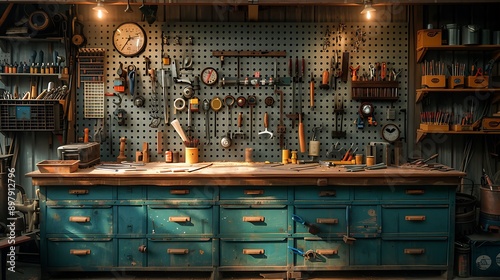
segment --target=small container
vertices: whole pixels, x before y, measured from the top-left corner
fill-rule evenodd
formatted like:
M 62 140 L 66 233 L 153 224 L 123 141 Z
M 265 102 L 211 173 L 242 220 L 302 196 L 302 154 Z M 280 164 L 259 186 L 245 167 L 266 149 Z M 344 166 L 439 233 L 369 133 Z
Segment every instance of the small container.
M 448 24 L 446 25 L 447 33 L 447 39 L 448 45 L 460 45 L 461 40 L 460 35 L 459 29 L 457 24 Z
M 174 163 L 178 163 L 179 161 L 179 153 L 178 151 L 174 151 L 172 154 L 172 162 Z
M 367 156 L 366 159 L 366 166 L 371 166 L 375 164 L 375 160 L 374 156 Z
M 360 165 L 363 164 L 363 154 L 357 154 L 356 153 L 355 158 L 356 165 Z
M 499 45 L 500 45 L 500 31 L 494 31 L 493 33 L 493 37 L 492 44 Z
M 186 148 L 185 153 L 185 163 L 191 164 L 200 162 L 199 161 L 198 158 L 198 148 Z
M 480 28 L 476 25 L 466 25 L 462 26 L 462 44 L 465 45 L 474 45 L 479 44 Z
M 488 29 L 483 29 L 481 33 L 481 44 L 483 45 L 487 45 L 491 44 L 491 31 Z
M 282 163 L 284 164 L 288 164 L 289 162 L 290 154 L 290 150 L 286 149 L 283 149 L 282 152 Z
M 173 159 L 173 152 L 169 150 L 167 151 L 165 151 L 165 162 L 168 163 L 172 163 Z

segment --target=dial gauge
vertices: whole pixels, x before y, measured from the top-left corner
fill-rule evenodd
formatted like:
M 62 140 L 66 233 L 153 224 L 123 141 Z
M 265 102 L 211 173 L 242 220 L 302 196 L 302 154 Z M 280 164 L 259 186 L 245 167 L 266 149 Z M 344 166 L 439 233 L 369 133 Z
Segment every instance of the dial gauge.
M 201 75 L 203 83 L 210 86 L 215 84 L 218 80 L 218 73 L 215 69 L 211 67 L 206 67 L 208 68 L 203 69 Z
M 384 126 L 383 127 L 381 132 L 382 134 L 382 138 L 386 141 L 391 143 L 396 141 L 399 140 L 401 132 L 397 125 L 391 123 Z
M 116 50 L 123 56 L 128 57 L 133 57 L 138 55 L 142 53 L 145 49 L 147 44 L 147 40 L 146 33 L 142 27 L 136 23 L 132 22 L 127 22 L 121 24 L 117 27 L 113 33 L 113 45 Z
M 372 115 L 374 110 L 373 105 L 370 103 L 362 103 L 360 107 L 360 112 L 364 117 L 368 117 Z

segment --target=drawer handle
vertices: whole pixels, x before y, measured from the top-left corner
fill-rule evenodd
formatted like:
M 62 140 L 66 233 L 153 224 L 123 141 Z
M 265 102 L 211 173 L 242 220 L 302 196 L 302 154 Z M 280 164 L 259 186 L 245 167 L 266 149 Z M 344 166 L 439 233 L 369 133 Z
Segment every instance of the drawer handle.
M 413 248 L 415 249 L 404 249 L 404 254 L 415 255 L 420 255 L 425 253 L 425 249 L 417 248 Z
M 319 224 L 338 224 L 338 219 L 336 218 L 317 218 L 316 221 Z
M 191 218 L 189 217 L 169 217 L 169 221 L 172 222 L 190 222 L 191 220 Z
M 263 216 L 244 216 L 243 219 L 244 222 L 263 222 L 265 221 L 265 217 Z
M 87 189 L 70 189 L 68 192 L 69 194 L 74 195 L 81 195 L 88 194 L 89 192 L 89 190 Z
M 406 194 L 411 195 L 420 195 L 425 194 L 425 191 L 421 189 L 407 189 L 405 192 Z
M 262 195 L 264 194 L 264 190 L 260 189 L 261 190 L 244 190 L 244 194 L 247 195 Z
M 80 216 L 70 216 L 69 219 L 70 222 L 81 223 L 91 222 L 90 221 L 90 217 Z
M 265 250 L 263 249 L 243 249 L 243 254 L 248 255 L 263 255 L 265 252 Z
M 189 249 L 167 249 L 167 253 L 170 254 L 180 255 L 184 255 L 189 253 Z
M 338 250 L 334 249 L 317 249 L 316 252 L 317 254 L 324 255 L 336 255 L 338 254 Z
M 336 191 L 334 190 L 330 190 L 328 191 L 320 191 L 319 194 L 320 197 L 336 197 Z
M 171 189 L 170 192 L 170 194 L 177 195 L 186 195 L 190 193 L 190 190 L 188 189 Z
M 70 254 L 75 255 L 81 256 L 84 255 L 89 255 L 91 254 L 91 250 L 89 249 L 71 249 L 70 252 Z
M 426 216 L 405 216 L 405 220 L 410 221 L 424 221 L 426 220 Z

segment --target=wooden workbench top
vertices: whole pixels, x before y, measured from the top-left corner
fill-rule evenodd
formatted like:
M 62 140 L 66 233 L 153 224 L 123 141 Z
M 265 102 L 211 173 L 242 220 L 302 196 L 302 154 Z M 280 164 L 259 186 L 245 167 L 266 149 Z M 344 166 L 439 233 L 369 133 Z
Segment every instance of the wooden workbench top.
M 242 185 L 285 186 L 298 185 L 317 185 L 321 186 L 332 185 L 407 185 L 419 184 L 438 185 L 456 185 L 465 173 L 453 170 L 444 172 L 425 168 L 391 167 L 382 169 L 353 172 L 349 172 L 343 166 L 333 166 L 329 167 L 316 164 L 284 165 L 260 163 L 226 162 L 188 164 L 182 163 L 168 163 L 154 162 L 139 166 L 130 166 L 126 169 L 120 165 L 105 165 L 108 169 L 100 169 L 103 165 L 82 169 L 72 173 L 42 173 L 35 171 L 28 173 L 27 177 L 31 177 L 35 186 L 100 185 L 127 186 L 134 185 L 181 186 L 198 185 L 211 185 L 215 186 Z

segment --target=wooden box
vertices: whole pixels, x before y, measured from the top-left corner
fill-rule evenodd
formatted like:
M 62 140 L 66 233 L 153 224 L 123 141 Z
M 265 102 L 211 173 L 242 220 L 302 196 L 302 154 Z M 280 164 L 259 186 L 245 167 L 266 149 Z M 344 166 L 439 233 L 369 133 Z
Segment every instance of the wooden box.
M 488 86 L 488 76 L 467 76 L 466 85 L 469 88 L 487 88 Z
M 486 117 L 482 119 L 482 130 L 485 131 L 499 131 L 500 129 L 500 117 Z
M 448 86 L 446 86 L 450 89 L 460 88 L 464 88 L 465 84 L 465 81 L 464 76 L 452 76 L 448 77 Z
M 425 29 L 421 30 L 417 30 L 417 49 L 419 49 L 425 47 L 440 46 L 442 43 L 442 31 L 439 29 Z
M 38 163 L 37 164 L 38 169 L 42 173 L 71 173 L 77 171 L 79 166 L 78 164 L 81 160 L 45 160 Z
M 446 86 L 446 79 L 445 75 L 425 75 L 427 76 L 422 76 L 422 84 L 421 82 L 422 88 L 445 88 Z

